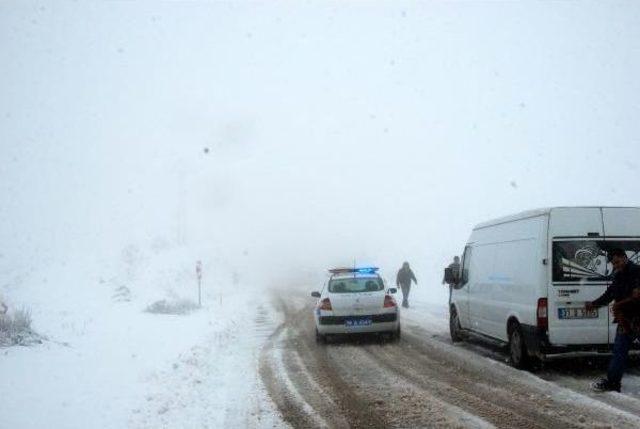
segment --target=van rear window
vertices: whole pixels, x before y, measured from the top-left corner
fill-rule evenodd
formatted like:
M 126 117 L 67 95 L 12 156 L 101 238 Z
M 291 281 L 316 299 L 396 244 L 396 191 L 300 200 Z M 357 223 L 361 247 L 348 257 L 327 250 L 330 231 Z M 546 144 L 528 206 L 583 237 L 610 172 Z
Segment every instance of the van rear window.
M 601 281 L 609 279 L 613 268 L 608 260 L 608 251 L 617 248 L 621 248 L 625 250 L 630 260 L 635 263 L 640 263 L 640 240 L 619 240 L 614 241 L 594 240 L 565 240 L 553 242 L 553 282 L 584 281 Z

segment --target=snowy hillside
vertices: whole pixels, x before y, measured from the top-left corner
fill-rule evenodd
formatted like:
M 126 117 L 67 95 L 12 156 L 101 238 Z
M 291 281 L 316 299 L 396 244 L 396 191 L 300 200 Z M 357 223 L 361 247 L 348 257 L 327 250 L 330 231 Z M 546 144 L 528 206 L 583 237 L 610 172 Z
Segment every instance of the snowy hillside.
M 98 258 L 91 254 L 77 255 L 32 270 L 19 276 L 5 275 L 0 283 L 10 309 L 25 306 L 31 309 L 33 329 L 45 338 L 40 346 L 0 348 L 2 364 L 0 368 L 3 426 L 18 428 L 54 427 L 59 428 L 112 427 L 158 427 L 169 422 L 187 427 L 196 419 L 213 427 L 220 427 L 244 414 L 235 412 L 240 397 L 244 408 L 247 400 L 262 404 L 254 367 L 259 344 L 267 333 L 255 327 L 258 306 L 269 305 L 250 289 L 233 279 L 231 271 L 215 270 L 204 260 L 203 307 L 193 309 L 185 314 L 154 314 L 144 310 L 152 304 L 163 299 L 168 305 L 185 301 L 197 304 L 197 290 L 193 256 L 184 248 L 140 248 L 131 246 L 125 249 L 118 260 Z

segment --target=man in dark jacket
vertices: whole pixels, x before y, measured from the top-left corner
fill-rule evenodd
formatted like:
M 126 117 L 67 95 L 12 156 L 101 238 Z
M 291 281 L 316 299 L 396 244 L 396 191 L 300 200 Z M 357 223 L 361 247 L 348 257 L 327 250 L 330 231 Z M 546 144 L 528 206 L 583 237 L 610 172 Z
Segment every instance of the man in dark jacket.
M 401 269 L 398 271 L 396 279 L 396 285 L 402 289 L 403 297 L 402 307 L 409 308 L 408 300 L 409 292 L 410 294 L 411 282 L 412 280 L 417 284 L 416 278 L 412 270 L 411 270 L 408 262 L 404 262 Z
M 454 279 L 454 283 L 449 283 L 449 304 L 451 301 L 452 290 L 458 282 L 460 278 L 461 267 L 460 262 L 460 258 L 454 255 L 453 262 L 449 264 L 447 268 L 451 269 Z M 443 276 L 442 284 L 446 284 L 446 270 L 445 272 L 445 276 Z
M 460 271 L 460 259 L 458 256 L 454 256 L 453 261 L 453 262 L 449 264 L 447 268 L 450 268 L 454 277 L 456 281 L 459 279 Z M 442 281 L 442 285 L 446 283 L 445 277 L 443 277 Z
M 640 267 L 627 259 L 626 252 L 622 249 L 613 249 L 609 254 L 614 269 L 613 282 L 601 296 L 592 302 L 585 303 L 588 311 L 595 308 L 608 305 L 611 301 L 615 301 L 612 310 L 615 320 L 618 324 L 613 350 L 613 355 L 609 364 L 607 376 L 591 385 L 596 391 L 620 391 L 621 381 L 625 368 L 631 343 L 640 335 L 640 333 L 631 326 L 637 323 L 637 306 L 634 301 L 640 300 Z

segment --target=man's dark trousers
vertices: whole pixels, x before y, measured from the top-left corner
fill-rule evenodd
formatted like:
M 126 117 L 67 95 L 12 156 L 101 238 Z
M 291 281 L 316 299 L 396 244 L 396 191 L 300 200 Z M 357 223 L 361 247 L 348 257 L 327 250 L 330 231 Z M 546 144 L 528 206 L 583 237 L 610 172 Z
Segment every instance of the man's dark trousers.
M 620 326 L 619 326 L 616 333 L 613 350 L 613 355 L 609 365 L 607 377 L 611 384 L 619 386 L 624 372 L 626 368 L 626 364 L 628 359 L 628 354 L 632 343 L 638 336 L 638 334 L 625 334 Z
M 403 295 L 403 299 L 402 306 L 404 307 L 408 307 L 408 296 L 410 291 L 411 285 L 411 283 L 407 284 L 402 284 L 403 283 L 400 284 Z

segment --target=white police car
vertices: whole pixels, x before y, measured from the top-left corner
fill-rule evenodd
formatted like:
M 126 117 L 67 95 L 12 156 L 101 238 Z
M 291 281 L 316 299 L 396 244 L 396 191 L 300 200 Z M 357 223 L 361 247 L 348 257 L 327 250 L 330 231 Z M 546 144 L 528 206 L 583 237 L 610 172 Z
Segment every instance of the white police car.
M 395 340 L 400 339 L 400 311 L 396 301 L 392 295 L 398 291 L 394 288 L 386 288 L 385 283 L 378 273 L 378 268 L 372 267 L 365 268 L 339 268 L 328 270 L 332 274 L 321 292 L 312 292 L 312 296 L 318 298 L 314 313 L 316 329 L 316 338 L 318 342 L 324 342 L 329 334 L 344 334 L 386 332 Z

